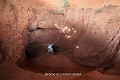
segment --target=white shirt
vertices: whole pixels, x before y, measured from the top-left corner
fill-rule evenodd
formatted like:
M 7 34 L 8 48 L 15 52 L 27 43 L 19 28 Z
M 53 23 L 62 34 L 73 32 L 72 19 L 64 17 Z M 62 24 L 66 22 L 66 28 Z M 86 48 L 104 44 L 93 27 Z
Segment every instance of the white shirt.
M 48 52 L 52 52 L 53 54 L 53 47 L 52 49 L 53 44 L 49 44 L 48 47 Z

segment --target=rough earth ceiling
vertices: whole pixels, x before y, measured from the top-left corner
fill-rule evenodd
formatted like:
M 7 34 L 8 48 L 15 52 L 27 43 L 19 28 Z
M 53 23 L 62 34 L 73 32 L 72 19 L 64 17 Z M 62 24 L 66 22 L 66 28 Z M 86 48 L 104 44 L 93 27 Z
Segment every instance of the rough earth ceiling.
M 120 5 L 120 0 L 68 0 L 70 5 L 75 7 L 88 8 L 99 8 L 104 6 L 105 5 L 111 4 L 116 5 Z M 48 0 L 50 1 L 46 0 L 33 0 L 35 1 L 31 0 L 19 0 L 25 3 L 26 4 L 27 4 L 38 7 L 47 7 L 57 9 L 55 8 L 60 8 L 60 4 L 62 0 Z

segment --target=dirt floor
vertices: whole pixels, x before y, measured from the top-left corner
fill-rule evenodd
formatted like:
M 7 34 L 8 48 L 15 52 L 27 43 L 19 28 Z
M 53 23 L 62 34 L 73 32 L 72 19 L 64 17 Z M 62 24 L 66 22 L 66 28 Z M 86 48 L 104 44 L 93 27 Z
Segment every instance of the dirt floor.
M 81 66 L 75 62 L 75 58 L 77 58 L 71 53 L 69 52 L 71 51 L 67 52 L 63 51 L 65 52 L 60 52 L 52 54 L 53 53 L 43 53 L 38 57 L 31 59 L 29 59 L 27 60 L 25 66 L 22 66 L 22 68 L 23 68 L 27 69 L 24 67 L 26 66 L 30 68 L 30 70 L 35 71 L 33 72 L 46 73 L 86 73 L 91 71 L 95 68 L 90 68 Z
M 18 60 L 18 65 L 12 61 L 9 62 L 3 65 L 0 65 L 0 80 L 120 80 L 120 71 L 119 69 L 120 65 L 116 65 L 112 68 L 111 68 L 106 71 L 105 71 L 101 68 L 92 68 L 79 65 L 74 61 L 75 57 L 68 51 L 66 52 L 60 52 L 53 54 L 47 53 L 43 53 L 38 56 L 40 57 L 36 57 L 31 59 L 26 60 L 23 64 L 22 58 Z M 58 73 L 64 74 L 67 73 L 79 73 L 79 75 L 66 76 L 62 75 L 57 76 L 53 75 Z M 45 75 L 47 73 L 53 73 L 54 74 Z

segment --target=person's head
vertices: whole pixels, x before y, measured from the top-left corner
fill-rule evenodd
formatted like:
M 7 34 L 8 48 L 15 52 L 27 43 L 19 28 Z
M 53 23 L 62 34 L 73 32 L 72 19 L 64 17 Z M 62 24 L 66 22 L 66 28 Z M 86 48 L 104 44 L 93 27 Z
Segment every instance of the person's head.
M 53 46 L 53 44 L 50 45 Z

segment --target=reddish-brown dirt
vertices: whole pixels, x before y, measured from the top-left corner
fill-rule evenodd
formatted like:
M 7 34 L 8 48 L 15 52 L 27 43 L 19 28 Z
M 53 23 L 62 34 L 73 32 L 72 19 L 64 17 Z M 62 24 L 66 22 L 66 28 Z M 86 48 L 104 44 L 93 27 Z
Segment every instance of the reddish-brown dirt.
M 120 78 L 120 77 L 117 77 L 120 75 L 119 70 L 120 65 L 116 65 L 112 68 L 105 70 L 101 68 L 93 68 L 82 66 L 77 64 L 77 62 L 75 62 L 76 57 L 71 53 L 73 51 L 66 51 L 62 52 L 59 52 L 54 54 L 46 53 L 42 53 L 39 55 L 40 56 L 32 59 L 28 59 L 23 65 L 23 61 L 21 64 L 21 61 L 23 60 L 19 59 L 18 62 L 19 67 L 23 68 L 25 70 L 32 71 L 34 73 L 42 73 L 43 76 L 46 73 L 81 73 L 82 75 L 71 77 L 72 76 L 67 77 L 67 76 L 65 77 L 64 75 L 64 78 L 61 75 L 61 78 L 59 78 L 59 76 L 53 77 L 53 74 L 50 78 L 49 76 L 49 79 L 54 79 L 56 80 L 58 78 L 58 80 L 61 80 L 63 78 L 63 79 L 63 80 L 65 79 L 70 80 L 68 79 L 73 80 L 101 80 L 119 80 Z
M 15 63 L 9 61 L 9 62 L 5 64 L 7 65 L 0 65 L 0 80 L 120 80 L 120 77 L 118 76 L 114 76 L 114 72 L 113 74 L 111 73 L 113 75 L 106 75 L 108 74 L 104 75 L 102 74 L 97 71 L 93 71 L 85 74 L 83 74 L 79 76 L 46 76 L 43 74 L 34 72 L 27 70 L 23 70 L 25 69 L 19 68 Z M 84 68 L 80 69 L 82 70 L 83 71 L 82 69 L 86 69 Z M 42 67 L 38 67 L 36 68 L 40 68 Z
M 116 5 L 120 5 L 120 1 L 118 0 L 69 0 L 69 4 L 75 7 L 90 8 L 99 8 L 104 6 L 105 5 L 111 4 Z M 22 2 L 33 6 L 42 7 L 47 7 L 48 8 L 49 7 L 51 9 L 56 9 L 60 8 L 60 2 L 61 4 L 62 0 L 48 0 L 50 1 L 44 0 L 34 0 L 36 1 L 30 0 L 21 0 Z
M 2 52 L 5 47 L 0 48 L 0 64 L 4 59 L 3 55 L 8 57 L 7 62 L 0 65 L 0 80 L 120 80 L 120 64 L 114 64 L 114 62 L 119 62 L 120 60 L 120 4 L 120 0 L 69 0 L 70 6 L 66 7 L 65 11 L 61 13 L 62 6 L 61 5 L 60 0 L 4 0 L 0 0 L 0 41 L 2 41 L 2 44 L 6 45 L 5 49 L 6 53 Z M 68 40 L 64 35 L 57 43 L 57 45 L 64 50 L 71 48 L 73 49 L 73 46 L 78 45 L 80 49 L 76 49 L 74 52 L 68 51 L 69 52 L 64 51 L 53 54 L 50 54 L 46 52 L 40 52 L 38 57 L 27 59 L 23 58 L 23 54 L 25 58 L 25 51 L 26 45 L 35 41 L 41 42 L 41 44 L 49 44 L 54 42 L 54 40 L 58 38 L 60 31 L 56 30 L 55 24 L 59 25 L 68 26 L 77 30 L 76 34 Z M 83 75 L 75 76 L 45 76 L 44 74 L 49 72 L 60 73 L 80 73 Z M 43 48 L 47 50 L 47 47 Z M 93 66 L 95 68 L 89 68 Z M 40 29 L 37 28 L 42 28 L 42 30 Z
M 43 53 L 38 57 L 31 59 L 26 60 L 26 62 L 27 63 L 23 64 L 18 63 L 22 68 L 30 70 L 34 72 L 45 73 L 51 73 L 49 72 L 54 73 L 86 73 L 91 71 L 95 69 L 93 68 L 85 67 L 78 64 L 76 63 L 78 62 L 75 62 L 76 57 L 69 51 L 70 52 L 59 52 L 54 54 L 50 53 Z M 18 62 L 20 62 L 19 60 Z

